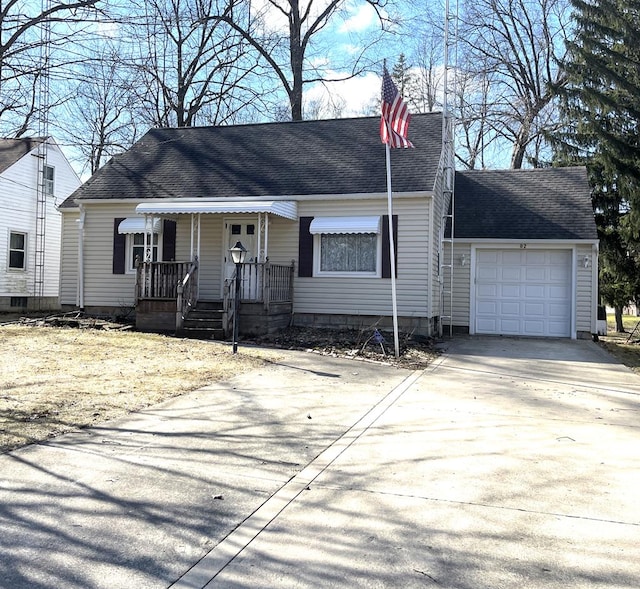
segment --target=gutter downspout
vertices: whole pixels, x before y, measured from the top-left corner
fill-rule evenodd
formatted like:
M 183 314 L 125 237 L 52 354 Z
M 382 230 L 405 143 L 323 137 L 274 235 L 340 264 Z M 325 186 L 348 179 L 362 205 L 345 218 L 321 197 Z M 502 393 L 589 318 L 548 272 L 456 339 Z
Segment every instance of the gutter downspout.
M 78 228 L 78 273 L 77 296 L 77 304 L 81 311 L 84 311 L 84 232 L 86 212 L 83 205 L 79 203 L 80 213 Z

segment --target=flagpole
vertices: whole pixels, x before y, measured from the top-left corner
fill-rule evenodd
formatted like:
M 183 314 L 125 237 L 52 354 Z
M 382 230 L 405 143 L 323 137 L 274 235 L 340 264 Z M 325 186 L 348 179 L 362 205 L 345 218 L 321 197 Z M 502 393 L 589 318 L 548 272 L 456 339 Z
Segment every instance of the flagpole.
M 391 282 L 392 290 L 392 309 L 393 321 L 394 341 L 395 357 L 399 359 L 399 344 L 398 327 L 397 304 L 396 287 L 395 246 L 393 232 L 393 216 L 392 193 L 390 148 L 389 143 L 386 143 L 386 165 L 387 187 L 388 213 L 389 249 L 390 255 Z

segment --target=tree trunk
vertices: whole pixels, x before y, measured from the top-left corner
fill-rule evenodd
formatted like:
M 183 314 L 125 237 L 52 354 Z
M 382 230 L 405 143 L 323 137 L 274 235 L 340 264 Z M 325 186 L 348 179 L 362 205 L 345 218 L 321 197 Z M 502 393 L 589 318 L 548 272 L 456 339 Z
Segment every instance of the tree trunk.
M 622 316 L 623 314 L 623 306 L 615 306 L 614 309 L 615 315 L 616 331 L 619 333 L 625 333 Z

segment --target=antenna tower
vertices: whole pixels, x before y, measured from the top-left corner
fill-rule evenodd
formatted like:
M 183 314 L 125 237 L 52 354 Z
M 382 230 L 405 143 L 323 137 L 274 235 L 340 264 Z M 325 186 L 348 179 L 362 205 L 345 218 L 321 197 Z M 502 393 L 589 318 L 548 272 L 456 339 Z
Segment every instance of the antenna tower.
M 34 295 L 39 309 L 44 294 L 45 276 L 46 226 L 47 207 L 48 185 L 45 175 L 47 168 L 48 138 L 48 116 L 50 96 L 50 82 L 49 78 L 50 68 L 51 22 L 46 18 L 41 22 L 40 31 L 40 61 L 38 75 L 38 109 L 37 113 L 38 119 L 37 131 L 39 142 L 37 150 L 36 208 L 36 222 L 34 252 L 35 256 L 34 269 Z M 50 9 L 52 0 L 41 0 L 41 9 L 43 13 Z
M 447 322 L 450 338 L 453 334 L 454 225 L 455 147 L 454 143 L 457 64 L 458 14 L 458 0 L 445 0 L 444 29 L 443 113 L 442 134 L 443 202 L 439 259 L 440 297 L 440 310 L 439 335 L 442 336 L 443 324 Z M 449 236 L 445 233 L 449 227 Z

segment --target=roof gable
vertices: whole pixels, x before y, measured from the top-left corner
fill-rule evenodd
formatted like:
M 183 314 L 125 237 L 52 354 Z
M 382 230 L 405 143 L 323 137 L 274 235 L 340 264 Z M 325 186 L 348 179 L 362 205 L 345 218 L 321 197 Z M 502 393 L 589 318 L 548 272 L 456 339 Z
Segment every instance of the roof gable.
M 591 199 L 591 191 L 585 167 L 510 170 L 471 170 L 456 173 L 455 186 L 455 237 L 479 239 L 598 239 Z
M 42 143 L 42 138 L 32 138 L 13 139 L 0 139 L 0 173 L 3 172 Z
M 325 120 L 214 127 L 194 127 L 151 130 L 128 151 L 112 159 L 67 200 L 66 207 L 75 199 L 102 199 L 227 198 L 286 197 L 308 195 L 386 193 L 385 146 L 380 142 L 378 117 L 361 118 Z M 440 112 L 412 116 L 410 134 L 416 149 L 394 150 L 392 160 L 394 192 L 432 191 L 440 156 L 442 124 Z

